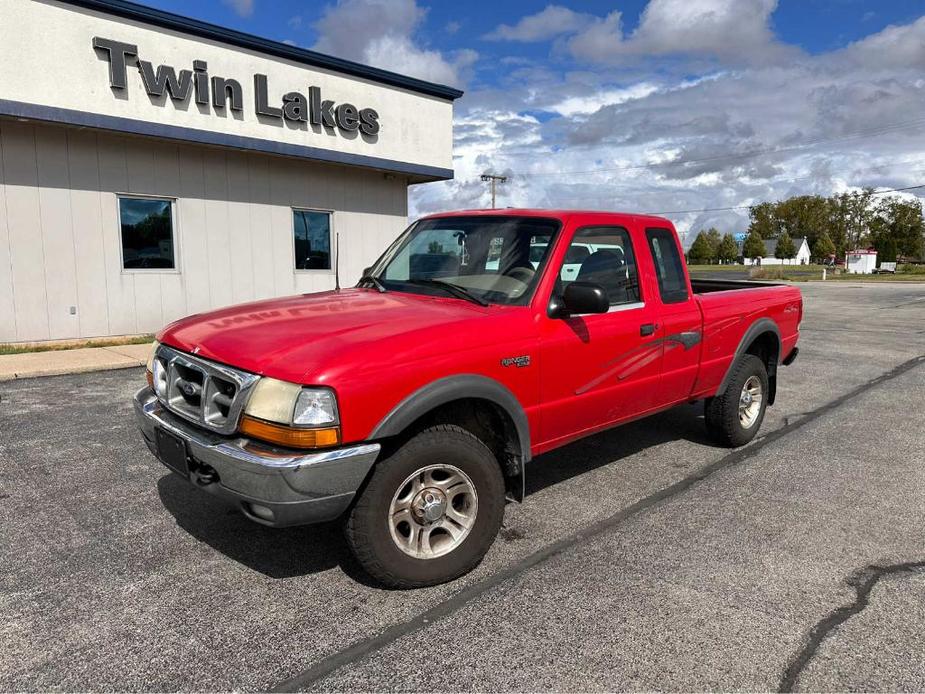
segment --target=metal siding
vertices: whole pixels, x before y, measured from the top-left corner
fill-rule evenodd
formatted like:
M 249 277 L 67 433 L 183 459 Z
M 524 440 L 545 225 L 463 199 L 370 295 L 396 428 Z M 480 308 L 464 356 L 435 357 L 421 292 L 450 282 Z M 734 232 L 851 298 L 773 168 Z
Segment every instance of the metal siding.
M 88 131 L 69 131 L 68 136 L 68 169 L 70 184 L 70 207 L 74 239 L 80 335 L 85 337 L 109 334 L 108 295 L 108 274 L 106 270 L 98 159 L 96 134 Z
M 17 329 L 16 341 L 44 340 L 50 338 L 46 292 L 44 277 L 45 258 L 41 234 L 41 217 L 34 134 L 33 128 L 25 124 L 6 122 L 3 128 L 3 165 L 6 184 L 6 204 Z
M 246 155 L 236 151 L 229 151 L 226 160 L 227 183 L 228 229 L 230 256 L 230 276 L 234 278 L 231 284 L 233 304 L 252 300 L 255 295 L 254 289 L 253 250 L 250 237 L 249 221 L 250 209 L 249 178 Z
M 208 259 L 211 303 L 213 308 L 234 304 L 234 294 L 233 285 L 235 281 L 231 271 L 231 250 L 229 246 L 229 214 L 227 202 L 228 184 L 226 153 L 222 151 L 208 150 L 203 153 L 204 193 L 205 199 L 205 228 L 208 246 Z
M 332 228 L 340 234 L 341 284 L 348 287 L 406 225 L 407 189 L 404 177 L 256 154 L 243 155 L 210 148 L 145 140 L 57 127 L 1 121 L 0 127 L 0 338 L 3 342 L 151 332 L 180 316 L 243 301 L 334 288 L 334 271 L 295 271 L 293 261 L 292 207 L 333 210 Z M 123 271 L 117 197 L 121 193 L 176 198 L 174 230 L 179 271 Z M 69 305 L 78 305 L 77 316 L 68 314 Z
M 100 135 L 98 139 L 98 156 L 100 168 L 100 203 L 104 240 L 104 254 L 107 277 L 110 328 L 111 334 L 130 334 L 138 332 L 135 314 L 135 285 L 133 275 L 122 272 L 121 233 L 117 198 L 115 193 L 128 191 L 124 139 Z
M 164 143 L 154 146 L 155 162 L 155 176 L 160 194 L 174 198 L 174 246 L 175 258 L 179 265 L 183 260 L 183 226 L 180 220 L 178 203 L 181 189 L 178 146 Z M 170 322 L 188 314 L 186 296 L 186 282 L 189 274 L 183 272 L 181 267 L 180 273 L 159 273 L 162 323 Z
M 17 339 L 17 325 L 14 301 L 14 292 L 9 230 L 7 220 L 6 191 L 6 183 L 3 172 L 3 141 L 2 132 L 4 124 L 0 122 L 0 341 L 13 341 Z
M 275 271 L 271 244 L 273 231 L 272 226 L 272 208 L 270 202 L 270 192 L 269 163 L 266 157 L 251 155 L 248 158 L 248 191 L 250 199 L 249 212 L 249 237 L 254 279 L 254 298 L 261 299 L 274 296 L 274 277 Z
M 183 267 L 181 273 L 184 282 L 187 311 L 192 314 L 208 310 L 212 306 L 208 243 L 206 221 L 206 209 L 202 150 L 193 147 L 179 146 L 178 151 L 180 180 L 179 199 L 177 205 L 177 218 L 178 234 L 181 238 Z

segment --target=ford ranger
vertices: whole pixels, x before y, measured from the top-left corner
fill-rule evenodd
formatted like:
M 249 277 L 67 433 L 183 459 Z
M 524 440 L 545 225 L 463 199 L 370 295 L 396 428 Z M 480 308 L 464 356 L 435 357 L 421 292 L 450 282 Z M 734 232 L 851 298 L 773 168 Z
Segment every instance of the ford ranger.
M 147 446 L 168 468 L 205 492 L 227 500 L 254 522 L 278 527 L 342 519 L 347 542 L 366 572 L 393 588 L 431 585 L 458 577 L 478 564 L 499 532 L 507 499 L 522 501 L 530 459 L 582 437 L 686 403 L 704 401 L 707 431 L 723 446 L 743 446 L 755 436 L 775 396 L 779 367 L 795 359 L 803 299 L 795 287 L 752 282 L 691 281 L 672 222 L 654 216 L 580 211 L 486 210 L 433 215 L 413 223 L 363 275 L 356 287 L 244 304 L 182 319 L 160 330 L 147 367 L 147 385 L 135 395 L 135 410 Z

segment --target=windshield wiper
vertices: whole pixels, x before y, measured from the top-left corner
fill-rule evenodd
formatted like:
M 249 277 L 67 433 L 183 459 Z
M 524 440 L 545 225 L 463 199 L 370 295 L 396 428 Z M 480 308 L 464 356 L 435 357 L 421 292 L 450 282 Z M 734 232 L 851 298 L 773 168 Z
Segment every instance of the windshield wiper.
M 441 280 L 428 278 L 426 279 L 411 279 L 405 280 L 406 283 L 416 285 L 436 287 L 442 289 L 458 298 L 470 301 L 482 306 L 490 306 L 489 302 L 471 293 L 463 287 Z
M 359 280 L 358 285 L 363 284 L 364 282 L 372 284 L 381 294 L 387 291 L 387 290 L 383 283 L 376 276 L 367 274 L 362 276 Z

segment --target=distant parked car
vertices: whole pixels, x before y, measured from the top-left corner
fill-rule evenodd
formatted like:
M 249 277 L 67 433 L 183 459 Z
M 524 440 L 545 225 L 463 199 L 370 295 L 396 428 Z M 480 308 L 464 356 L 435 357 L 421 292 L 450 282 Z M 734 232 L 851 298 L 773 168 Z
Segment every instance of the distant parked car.
M 881 262 L 879 267 L 874 270 L 874 274 L 895 274 L 896 270 L 897 264 L 896 262 Z

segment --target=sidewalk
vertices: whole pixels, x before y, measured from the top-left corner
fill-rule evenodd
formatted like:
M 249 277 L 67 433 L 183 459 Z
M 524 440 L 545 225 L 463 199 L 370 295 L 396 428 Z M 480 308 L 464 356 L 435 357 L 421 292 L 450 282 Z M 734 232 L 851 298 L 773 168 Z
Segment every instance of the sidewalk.
M 118 345 L 113 346 L 0 355 L 0 381 L 43 376 L 77 373 L 145 366 L 151 348 L 149 344 Z

